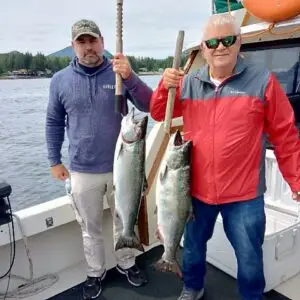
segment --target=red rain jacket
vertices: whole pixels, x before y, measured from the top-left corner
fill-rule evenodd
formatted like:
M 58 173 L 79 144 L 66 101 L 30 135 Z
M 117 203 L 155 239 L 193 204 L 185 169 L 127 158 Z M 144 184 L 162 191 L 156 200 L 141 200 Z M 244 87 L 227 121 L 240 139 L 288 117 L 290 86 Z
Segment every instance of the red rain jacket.
M 267 70 L 248 63 L 243 59 L 239 57 L 235 70 L 235 74 L 216 87 L 209 78 L 208 66 L 202 68 L 196 72 L 185 75 L 176 94 L 173 117 L 183 116 L 184 136 L 186 140 L 190 139 L 193 143 L 192 156 L 192 196 L 197 198 L 209 204 L 219 204 L 252 199 L 261 195 L 266 191 L 265 166 L 266 137 L 273 146 L 280 170 L 293 191 L 300 191 L 300 145 L 298 132 L 295 126 L 295 119 L 293 110 L 283 90 L 274 75 Z M 157 121 L 164 121 L 168 91 L 160 80 L 158 87 L 154 92 L 151 100 L 150 111 L 152 118 Z

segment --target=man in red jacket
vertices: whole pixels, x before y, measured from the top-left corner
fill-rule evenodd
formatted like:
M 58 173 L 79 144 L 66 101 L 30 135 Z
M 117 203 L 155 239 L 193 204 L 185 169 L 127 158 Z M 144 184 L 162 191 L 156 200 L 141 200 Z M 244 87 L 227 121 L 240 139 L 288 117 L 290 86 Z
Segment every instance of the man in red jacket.
M 195 300 L 203 298 L 204 284 L 207 242 L 212 236 L 217 216 L 221 213 L 226 234 L 235 251 L 238 267 L 238 282 L 239 292 L 243 300 L 262 300 L 265 284 L 262 247 L 265 234 L 264 194 L 266 190 L 265 169 L 266 137 L 272 143 L 281 172 L 291 188 L 294 200 L 299 201 L 300 181 L 300 144 L 293 110 L 277 79 L 268 70 L 252 64 L 241 57 L 239 53 L 241 42 L 240 29 L 231 16 L 213 15 L 204 29 L 202 47 L 203 54 L 208 64 L 196 72 L 186 75 L 174 69 L 166 69 L 160 82 L 152 97 L 150 107 L 151 116 L 158 121 L 164 121 L 167 101 L 168 88 L 177 87 L 173 118 L 183 116 L 185 138 L 193 141 L 192 160 L 192 189 L 194 217 L 186 225 L 184 243 L 183 272 L 184 288 L 178 300 Z

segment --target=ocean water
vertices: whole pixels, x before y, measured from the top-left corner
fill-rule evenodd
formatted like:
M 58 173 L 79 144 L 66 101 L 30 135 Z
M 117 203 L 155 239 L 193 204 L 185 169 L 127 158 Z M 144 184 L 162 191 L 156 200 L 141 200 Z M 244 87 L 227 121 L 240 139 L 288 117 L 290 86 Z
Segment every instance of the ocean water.
M 65 194 L 65 190 L 64 183 L 53 178 L 50 173 L 45 140 L 45 115 L 47 105 L 50 79 L 37 79 L 21 80 L 0 80 L 0 105 L 1 109 L 0 122 L 0 180 L 4 180 L 12 186 L 11 203 L 14 211 L 54 199 Z M 157 86 L 160 76 L 143 76 L 142 78 L 147 84 L 153 88 Z M 65 142 L 62 149 L 63 161 L 67 163 L 67 142 Z M 153 120 L 150 119 L 148 131 L 153 125 Z

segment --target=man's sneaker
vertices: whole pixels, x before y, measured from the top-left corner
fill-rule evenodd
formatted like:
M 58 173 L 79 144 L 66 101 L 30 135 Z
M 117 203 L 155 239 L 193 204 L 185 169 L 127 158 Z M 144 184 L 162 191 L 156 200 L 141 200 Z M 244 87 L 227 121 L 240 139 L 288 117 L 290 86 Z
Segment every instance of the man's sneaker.
M 204 294 L 204 289 L 200 290 L 201 291 L 197 291 L 190 289 L 188 289 L 184 288 L 178 300 L 198 300 L 202 299 L 202 298 Z
M 87 276 L 87 278 L 83 286 L 83 299 L 85 300 L 96 299 L 101 294 L 102 290 L 102 282 L 104 279 L 106 275 L 106 270 L 105 270 L 101 277 L 91 277 Z
M 120 274 L 126 275 L 128 282 L 132 285 L 136 287 L 138 287 L 148 282 L 146 278 L 141 272 L 137 266 L 135 265 L 130 268 L 126 269 L 121 268 L 118 264 L 116 267 L 116 268 Z

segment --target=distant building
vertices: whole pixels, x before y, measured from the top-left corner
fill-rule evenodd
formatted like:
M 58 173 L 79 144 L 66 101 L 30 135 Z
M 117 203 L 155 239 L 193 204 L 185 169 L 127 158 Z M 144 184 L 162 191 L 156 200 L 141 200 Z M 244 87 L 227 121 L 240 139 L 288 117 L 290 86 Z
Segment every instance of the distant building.
M 146 68 L 139 68 L 139 72 L 148 72 L 148 69 Z
M 13 74 L 11 75 L 20 76 L 24 76 L 28 75 L 28 71 L 25 69 L 18 69 L 20 70 L 15 70 L 11 72 Z

